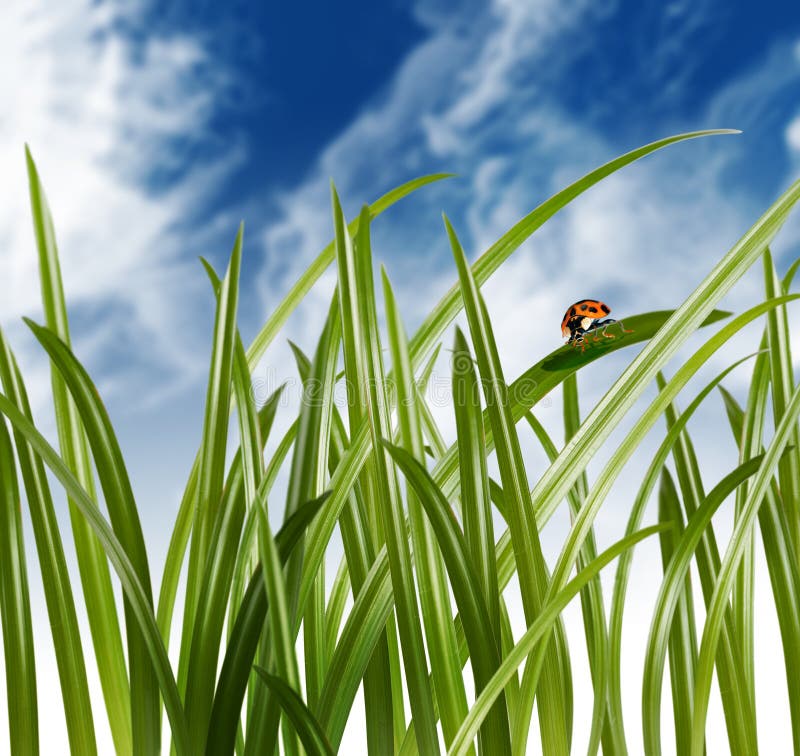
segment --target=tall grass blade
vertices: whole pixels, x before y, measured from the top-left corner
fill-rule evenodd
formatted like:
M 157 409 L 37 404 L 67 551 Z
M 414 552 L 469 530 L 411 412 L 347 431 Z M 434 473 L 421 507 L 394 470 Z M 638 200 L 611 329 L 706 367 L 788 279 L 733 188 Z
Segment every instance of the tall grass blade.
M 70 519 L 97 666 L 113 740 L 118 753 L 129 754 L 132 749 L 130 695 L 123 651 L 122 640 L 108 565 L 100 545 L 72 502 L 69 502 Z M 45 322 L 66 344 L 70 345 L 70 335 L 53 222 L 42 183 L 30 151 L 26 145 L 26 158 L 32 214 L 39 259 L 39 273 Z M 75 407 L 60 376 L 53 370 L 51 374 L 53 401 L 60 448 L 65 461 L 92 499 L 96 498 L 87 441 Z M 81 737 L 81 744 L 88 756 L 96 751 L 96 746 L 89 745 L 89 738 Z M 87 723 L 93 727 L 90 714 Z
M 452 618 L 450 595 L 442 556 L 437 538 L 423 514 L 417 495 L 411 489 L 407 494 L 407 503 L 417 581 L 425 589 L 420 592 L 421 615 L 430 662 L 432 677 L 445 744 L 449 744 L 468 709 Z M 423 464 L 425 457 L 420 419 L 417 407 L 417 395 L 409 359 L 406 333 L 388 277 L 383 269 L 382 275 L 388 335 L 392 359 L 397 411 L 401 442 L 407 451 Z
M 4 419 L 0 419 L 0 615 L 2 622 L 8 716 L 9 742 L 12 754 L 39 754 L 38 705 L 32 623 L 17 474 L 11 440 Z
M 507 515 L 519 577 L 520 587 L 527 624 L 532 623 L 540 610 L 547 589 L 548 577 L 542 552 L 518 437 L 509 409 L 508 388 L 504 379 L 487 311 L 464 253 L 452 227 L 445 217 L 446 227 L 458 269 L 464 303 L 483 385 L 507 507 Z M 546 658 L 541 687 L 537 690 L 543 749 L 550 753 L 568 753 L 571 736 L 566 726 L 564 679 L 558 669 L 556 644 L 554 642 Z M 515 746 L 524 748 L 524 744 L 515 732 Z M 524 714 L 515 720 L 521 726 Z

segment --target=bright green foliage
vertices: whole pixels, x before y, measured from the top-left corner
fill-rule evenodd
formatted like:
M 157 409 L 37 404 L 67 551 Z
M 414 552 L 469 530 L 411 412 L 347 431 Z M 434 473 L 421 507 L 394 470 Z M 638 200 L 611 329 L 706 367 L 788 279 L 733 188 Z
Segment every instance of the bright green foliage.
M 118 754 L 160 753 L 163 725 L 178 756 L 276 753 L 337 754 L 347 725 L 359 727 L 367 754 L 568 754 L 579 728 L 591 754 L 662 753 L 662 725 L 670 721 L 678 751 L 701 756 L 713 741 L 705 722 L 716 673 L 726 732 L 712 734 L 715 747 L 746 756 L 758 750 L 754 579 L 761 541 L 779 626 L 786 673 L 787 696 L 795 752 L 800 752 L 800 427 L 800 394 L 791 358 L 794 264 L 781 280 L 767 247 L 800 196 L 800 182 L 789 187 L 676 310 L 632 315 L 585 351 L 563 346 L 509 382 L 481 285 L 551 216 L 613 172 L 664 147 L 719 131 L 677 135 L 634 150 L 587 174 L 524 216 L 472 263 L 447 219 L 444 232 L 454 253 L 453 286 L 410 338 L 387 271 L 382 270 L 382 301 L 376 287 L 370 223 L 394 203 L 446 175 L 417 178 L 387 193 L 349 223 L 333 189 L 333 240 L 301 275 L 246 349 L 237 321 L 244 238 L 240 227 L 224 278 L 202 260 L 211 283 L 208 308 L 215 307 L 204 415 L 196 457 L 179 503 L 163 572 L 152 576 L 145 535 L 113 424 L 90 377 L 71 349 L 54 226 L 35 164 L 27 154 L 45 326 L 27 321 L 52 368 L 52 403 L 58 430 L 58 451 L 38 431 L 11 347 L 0 332 L 0 595 L 11 752 L 36 755 L 42 731 L 28 582 L 41 574 L 71 750 L 80 755 L 97 753 L 95 722 L 107 716 Z M 251 373 L 317 279 L 335 263 L 337 286 L 311 360 L 292 344 L 305 398 L 267 458 L 263 450 L 282 405 L 282 387 L 259 408 L 252 391 Z M 659 554 L 663 570 L 643 664 L 641 723 L 644 743 L 631 742 L 624 727 L 623 630 L 634 546 Z M 749 356 L 732 363 L 679 412 L 678 394 L 736 336 L 757 319 L 763 323 L 744 409 L 720 383 Z M 717 386 L 723 393 L 718 422 L 730 424 L 738 456 L 708 493 L 701 473 L 706 450 L 689 438 L 689 420 Z M 662 417 L 666 428 L 636 492 L 618 492 L 615 506 L 628 514 L 623 537 L 598 554 L 593 527 L 613 484 Z M 449 326 L 463 309 L 469 334 L 455 327 L 450 385 L 456 438 L 448 445 L 425 391 Z M 734 317 L 714 307 L 759 258 L 764 262 L 764 300 Z M 621 376 L 583 417 L 577 400 L 581 369 L 600 359 L 615 360 Z M 588 679 L 575 677 L 561 612 L 578 595 L 589 666 Z M 70 581 L 47 472 L 65 492 L 81 582 Z M 568 507 L 572 524 L 556 562 L 547 563 L 541 530 L 559 507 Z M 541 424 L 535 405 L 560 386 L 563 390 L 563 445 Z M 95 653 L 106 712 L 91 709 L 85 656 Z M 537 473 L 521 438 L 532 430 L 550 463 Z M 735 516 L 732 537 L 721 540 L 711 518 L 729 502 Z M 608 615 L 599 575 L 618 559 Z M 525 626 L 521 633 L 512 622 L 510 585 L 521 594 Z M 573 711 L 577 686 L 594 693 L 592 711 Z M 83 648 L 77 615 L 86 608 L 92 648 Z M 285 502 L 274 501 L 273 485 L 283 472 L 289 481 Z M 629 414 L 635 420 L 612 448 L 612 434 Z M 534 703 L 539 713 L 539 743 L 529 737 Z M 668 664 L 672 716 L 661 699 Z M 345 382 L 346 412 L 334 402 L 340 380 Z M 695 352 L 679 360 L 679 349 L 694 335 Z M 274 534 L 267 514 L 280 511 L 284 521 Z M 604 465 L 590 467 L 601 447 L 609 452 Z M 123 589 L 119 607 L 112 589 L 112 572 Z M 167 654 L 176 623 L 178 658 Z M 352 710 L 361 688 L 364 715 Z M 22 537 L 29 516 L 34 543 Z M 343 554 L 331 543 L 338 528 Z

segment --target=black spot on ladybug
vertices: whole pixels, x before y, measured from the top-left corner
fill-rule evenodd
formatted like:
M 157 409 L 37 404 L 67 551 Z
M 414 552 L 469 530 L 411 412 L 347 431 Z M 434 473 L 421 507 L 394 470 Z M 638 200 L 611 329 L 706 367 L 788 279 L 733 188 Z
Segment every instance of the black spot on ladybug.
M 593 306 L 590 306 L 586 309 L 588 309 L 588 312 L 593 314 L 597 314 L 598 310 L 597 308 Z
M 570 314 L 571 316 L 575 316 L 576 314 L 576 308 L 574 307 L 571 308 Z
M 603 304 L 601 305 L 601 309 L 604 314 L 608 314 L 610 312 L 610 308 L 607 305 Z

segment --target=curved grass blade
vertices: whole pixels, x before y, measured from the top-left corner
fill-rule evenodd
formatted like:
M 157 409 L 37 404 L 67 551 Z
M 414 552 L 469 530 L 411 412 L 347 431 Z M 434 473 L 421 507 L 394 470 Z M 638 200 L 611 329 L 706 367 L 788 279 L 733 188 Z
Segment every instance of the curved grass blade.
M 164 700 L 172 731 L 173 739 L 179 756 L 190 753 L 188 730 L 176 684 L 152 609 L 152 602 L 140 581 L 133 563 L 112 529 L 66 464 L 33 425 L 6 396 L 0 394 L 0 410 L 27 440 L 33 449 L 61 483 L 91 527 L 119 577 L 133 620 L 129 635 L 136 628 L 145 643 L 150 660 L 150 669 L 154 671 Z
M 665 462 L 688 422 L 700 405 L 713 390 L 731 371 L 754 355 L 748 355 L 725 369 L 703 388 L 671 426 L 658 449 L 655 453 L 642 481 L 631 510 L 626 528 L 626 535 L 633 533 L 639 528 L 643 514 Z M 615 577 L 609 625 L 609 641 L 611 661 L 611 671 L 609 691 L 609 699 L 614 718 L 622 729 L 622 710 L 621 687 L 622 625 L 624 613 L 624 605 L 633 554 L 633 549 L 620 556 Z
M 682 596 L 686 596 L 686 582 L 691 559 L 711 518 L 718 508 L 739 485 L 757 472 L 764 458 L 760 456 L 740 465 L 719 482 L 700 505 L 689 521 L 678 543 L 664 576 L 654 611 L 645 659 L 642 700 L 642 717 L 645 753 L 660 754 L 660 706 L 663 670 L 675 611 Z M 693 698 L 684 703 L 693 704 Z
M 255 667 L 256 671 L 279 702 L 284 712 L 291 722 L 309 756 L 334 756 L 334 752 L 324 732 L 304 702 L 293 688 L 281 678 L 271 675 L 261 667 Z
M 475 679 L 476 694 L 480 692 L 498 669 L 500 662 L 500 644 L 492 629 L 492 623 L 483 597 L 480 583 L 471 565 L 468 550 L 448 503 L 419 461 L 404 449 L 385 443 L 386 447 L 414 489 L 429 519 L 445 560 L 453 591 L 459 610 Z M 481 753 L 493 754 L 512 753 L 505 696 L 499 693 L 480 733 Z
M 39 754 L 38 706 L 32 623 L 16 466 L 10 437 L 4 419 L 0 419 L 0 614 L 2 621 L 10 750 L 14 754 Z
M 589 565 L 580 572 L 545 603 L 537 617 L 504 660 L 498 670 L 478 697 L 463 723 L 456 738 L 448 752 L 449 756 L 464 754 L 468 745 L 475 736 L 493 704 L 518 668 L 532 652 L 543 637 L 552 632 L 552 628 L 558 617 L 565 607 L 599 571 L 626 550 L 642 540 L 663 530 L 665 526 L 661 524 L 646 528 L 625 537 L 603 552 Z
M 526 621 L 532 623 L 540 609 L 547 589 L 548 579 L 537 528 L 518 437 L 509 408 L 508 393 L 486 307 L 460 244 L 446 216 L 445 224 L 458 270 L 464 304 L 475 349 L 495 444 L 495 449 L 507 505 L 507 513 Z M 549 753 L 568 753 L 570 745 L 570 734 L 565 726 L 568 720 L 565 711 L 565 683 L 557 664 L 557 646 L 554 642 L 544 661 L 542 685 L 537 691 L 543 750 Z M 518 717 L 518 724 L 525 718 Z
M 44 465 L 24 436 L 15 427 L 14 434 L 20 471 L 24 482 L 34 536 L 61 688 L 69 745 L 72 751 L 91 753 L 96 749 L 92 714 L 82 646 L 73 596 L 65 557 Z M 32 424 L 31 410 L 22 376 L 4 334 L 0 328 L 0 377 L 6 394 L 24 417 Z
M 153 606 L 151 582 L 145 543 L 138 512 L 120 448 L 109 417 L 88 374 L 61 339 L 50 330 L 25 319 L 37 339 L 47 352 L 53 364 L 58 370 L 74 401 L 87 435 L 113 529 L 132 566 L 151 610 Z M 136 610 L 126 598 L 125 609 L 130 682 L 131 716 L 134 752 L 154 752 L 160 748 L 160 707 L 157 676 L 151 661 L 151 650 L 135 618 Z
M 800 592 L 800 575 L 794 554 L 788 523 L 774 479 L 766 495 L 766 500 L 759 510 L 758 515 L 765 556 L 770 577 L 782 640 L 792 727 L 793 748 L 800 752 L 800 681 L 795 673 L 800 664 L 800 611 L 796 599 Z M 734 436 L 744 452 L 749 435 L 754 441 L 758 438 L 759 446 L 755 447 L 756 452 L 763 452 L 760 446 L 760 431 L 752 432 L 763 416 L 769 379 L 767 360 L 763 359 L 754 371 L 746 415 L 736 401 L 724 388 L 720 387 Z M 738 495 L 743 485 L 736 490 Z
M 118 753 L 129 754 L 132 748 L 130 693 L 123 651 L 122 639 L 109 569 L 103 550 L 71 501 L 69 511 L 78 564 L 98 671 L 112 737 Z M 40 177 L 27 144 L 25 149 L 33 222 L 39 258 L 39 274 L 46 325 L 69 346 L 70 335 L 53 221 Z M 52 393 L 60 448 L 64 459 L 92 500 L 97 500 L 86 435 L 62 379 L 54 369 L 51 373 Z M 87 737 L 85 728 L 79 744 L 87 756 L 95 753 L 94 736 Z M 92 727 L 91 713 L 85 723 Z M 80 725 L 73 721 L 70 725 L 73 730 Z
M 413 491 L 407 491 L 407 504 L 417 581 L 425 589 L 420 591 L 420 606 L 432 676 L 445 745 L 449 744 L 467 710 L 467 700 L 458 655 L 458 649 L 452 621 L 452 611 L 444 564 L 436 536 L 424 516 L 419 502 Z M 406 333 L 387 274 L 382 269 L 382 275 L 388 334 L 392 359 L 397 411 L 401 443 L 417 460 L 425 461 L 421 425 L 416 403 L 417 396 L 409 359 Z
M 250 580 L 234 624 L 227 647 L 216 688 L 205 752 L 209 755 L 233 752 L 238 724 L 250 673 L 263 630 L 268 607 L 262 566 L 260 562 Z M 292 550 L 299 541 L 308 525 L 319 511 L 329 495 L 326 494 L 302 506 L 282 527 L 274 539 L 282 567 L 286 563 Z M 267 485 L 268 477 L 262 483 L 262 488 Z
M 701 755 L 713 666 L 725 611 L 728 605 L 728 596 L 754 521 L 771 481 L 771 477 L 796 429 L 797 420 L 800 415 L 800 387 L 793 393 L 766 453 L 763 461 L 748 493 L 747 501 L 737 521 L 722 564 L 707 615 L 700 647 L 695 684 L 695 700 L 692 733 L 692 753 Z

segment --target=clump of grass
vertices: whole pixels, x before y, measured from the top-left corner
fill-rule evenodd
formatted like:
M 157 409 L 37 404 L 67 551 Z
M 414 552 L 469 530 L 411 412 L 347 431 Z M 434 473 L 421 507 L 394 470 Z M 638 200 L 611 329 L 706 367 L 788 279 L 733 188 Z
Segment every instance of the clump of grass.
M 579 594 L 594 693 L 589 752 L 621 753 L 642 747 L 625 739 L 620 671 L 622 624 L 633 546 L 660 547 L 663 571 L 645 659 L 641 716 L 646 753 L 661 752 L 662 684 L 669 658 L 675 743 L 682 753 L 703 754 L 712 672 L 717 670 L 730 750 L 745 755 L 757 751 L 753 639 L 755 536 L 761 535 L 781 632 L 794 748 L 800 751 L 800 627 L 798 555 L 800 548 L 800 393 L 793 378 L 787 309 L 795 266 L 780 281 L 767 247 L 800 195 L 800 182 L 789 187 L 677 309 L 625 318 L 630 332 L 583 353 L 565 347 L 539 361 L 515 381 L 506 379 L 480 287 L 535 230 L 582 192 L 631 162 L 681 140 L 727 132 L 679 134 L 628 153 L 586 175 L 526 215 L 470 266 L 453 226 L 444 219 L 458 280 L 409 339 L 386 270 L 379 302 L 370 241 L 370 222 L 405 196 L 447 176 L 426 176 L 393 189 L 348 224 L 333 190 L 333 241 L 301 276 L 246 350 L 236 324 L 244 229 L 240 228 L 223 278 L 204 262 L 217 303 L 202 438 L 177 514 L 157 600 L 138 512 L 114 428 L 90 377 L 72 352 L 53 224 L 35 164 L 27 153 L 45 324 L 28 323 L 52 365 L 52 399 L 58 426 L 58 451 L 37 430 L 11 347 L 0 331 L 0 594 L 12 753 L 38 753 L 39 725 L 28 580 L 34 560 L 41 572 L 72 753 L 96 754 L 95 718 L 107 716 L 118 754 L 160 752 L 163 710 L 176 755 L 275 752 L 337 753 L 360 686 L 364 686 L 364 749 L 371 754 L 402 753 L 525 753 L 535 702 L 543 752 L 568 753 L 573 735 L 573 675 L 561 611 Z M 263 454 L 277 412 L 280 390 L 259 408 L 249 385 L 252 371 L 319 276 L 335 262 L 339 282 L 312 358 L 293 345 L 300 375 L 312 392 L 269 459 Z M 763 316 L 765 324 L 745 408 L 720 386 L 734 365 L 713 379 L 681 413 L 675 401 L 688 382 L 742 327 Z M 598 555 L 592 526 L 612 485 L 652 427 L 663 417 L 668 431 L 633 498 L 625 537 Z M 706 494 L 687 426 L 690 417 L 718 386 L 740 456 L 737 466 Z M 445 332 L 463 308 L 470 333 L 456 329 L 452 378 L 457 441 L 446 446 L 425 398 L 425 386 Z M 578 373 L 585 365 L 634 344 L 644 344 L 614 385 L 583 420 L 578 413 Z M 46 470 L 65 488 L 93 648 L 82 648 L 74 599 Z M 759 258 L 765 266 L 764 301 L 732 318 L 714 307 Z M 595 478 L 586 473 L 589 462 L 653 381 L 659 389 Z M 558 385 L 563 385 L 565 445 L 560 450 L 531 410 Z M 538 534 L 558 507 L 567 505 L 574 521 L 555 564 L 546 563 Z M 525 417 L 551 461 L 539 480 L 529 481 L 517 425 Z M 667 380 L 660 371 L 697 328 L 725 320 Z M 272 534 L 266 504 L 280 469 L 290 471 L 283 526 Z M 734 493 L 736 516 L 731 540 L 718 544 L 712 514 Z M 527 630 L 513 637 L 505 592 L 512 581 L 520 591 Z M 85 656 L 96 656 L 106 711 L 91 711 Z M 326 591 L 325 559 L 336 526 L 345 548 L 331 589 Z M 608 618 L 598 574 L 619 558 Z M 21 491 L 33 529 L 35 558 L 24 554 Z M 657 523 L 642 528 L 646 507 L 659 480 Z M 349 389 L 346 419 L 332 400 L 339 380 Z M 187 566 L 182 618 L 173 617 L 183 566 Z M 179 658 L 170 660 L 167 650 L 174 624 L 180 625 Z M 112 591 L 111 571 L 122 586 L 124 625 Z M 378 324 L 381 311 L 387 315 L 389 369 Z M 693 611 L 698 590 L 707 609 L 702 623 Z M 495 454 L 500 480 L 490 478 L 486 458 Z M 776 428 L 770 438 L 763 431 L 768 410 Z M 231 410 L 236 409 L 238 437 L 231 432 Z M 302 629 L 303 665 L 296 651 Z M 495 533 L 495 510 L 505 528 Z

